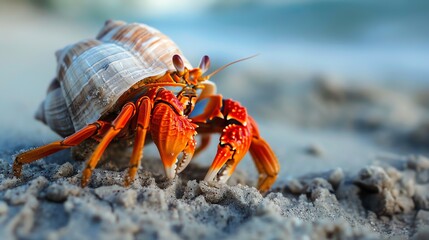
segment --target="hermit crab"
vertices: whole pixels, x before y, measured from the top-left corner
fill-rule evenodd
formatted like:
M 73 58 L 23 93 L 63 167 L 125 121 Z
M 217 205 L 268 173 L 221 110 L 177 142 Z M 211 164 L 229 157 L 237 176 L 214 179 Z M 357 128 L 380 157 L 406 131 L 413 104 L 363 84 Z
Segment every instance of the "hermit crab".
M 32 162 L 61 150 L 75 146 L 90 138 L 99 142 L 82 172 L 81 184 L 84 188 L 89 182 L 93 170 L 110 142 L 134 139 L 133 149 L 124 183 L 125 187 L 133 182 L 143 155 L 143 148 L 148 138 L 157 145 L 167 178 L 171 179 L 186 168 L 194 154 L 199 152 L 207 146 L 212 133 L 221 133 L 217 152 L 205 178 L 209 182 L 215 181 L 226 182 L 244 155 L 249 151 L 259 172 L 258 187 L 261 192 L 267 191 L 276 180 L 279 169 L 278 160 L 267 142 L 261 137 L 256 123 L 247 113 L 247 109 L 232 99 L 223 99 L 221 95 L 216 94 L 216 85 L 208 79 L 230 64 L 224 66 L 208 75 L 204 75 L 210 64 L 209 58 L 205 55 L 197 68 L 193 68 L 183 56 L 173 41 L 154 28 L 138 23 L 129 24 L 119 21 L 107 21 L 96 38 L 82 41 L 64 48 L 56 53 L 58 65 L 56 76 L 48 88 L 47 96 L 36 113 L 36 117 L 65 139 L 21 153 L 16 158 L 13 164 L 13 172 L 15 176 L 20 176 L 23 165 Z M 201 143 L 198 147 L 195 138 L 197 134 L 201 135 Z

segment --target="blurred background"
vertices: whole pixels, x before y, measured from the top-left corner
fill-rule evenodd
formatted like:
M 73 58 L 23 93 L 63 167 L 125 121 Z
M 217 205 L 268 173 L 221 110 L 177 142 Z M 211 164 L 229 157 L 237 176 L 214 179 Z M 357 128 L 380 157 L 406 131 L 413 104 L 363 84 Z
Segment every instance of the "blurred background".
M 291 0 L 189 1 L 159 0 L 155 1 L 83 0 L 0 0 L 0 158 L 9 163 L 19 150 L 47 143 L 60 138 L 32 117 L 44 97 L 47 87 L 54 75 L 56 67 L 54 52 L 67 45 L 96 35 L 107 19 L 146 23 L 158 29 L 174 40 L 191 63 L 197 65 L 202 55 L 210 55 L 213 69 L 237 59 L 255 54 L 260 56 L 232 66 L 212 79 L 218 86 L 218 91 L 226 97 L 240 101 L 259 122 L 262 134 L 272 146 L 282 164 L 281 180 L 308 172 L 323 171 L 338 167 L 351 171 L 371 161 L 383 159 L 396 159 L 408 154 L 427 154 L 429 147 L 429 2 L 422 0 L 405 1 L 329 0 Z M 214 140 L 211 149 L 197 160 L 208 164 L 217 148 Z M 248 157 L 239 169 L 257 175 Z M 156 156 L 156 150 L 151 146 L 147 152 Z

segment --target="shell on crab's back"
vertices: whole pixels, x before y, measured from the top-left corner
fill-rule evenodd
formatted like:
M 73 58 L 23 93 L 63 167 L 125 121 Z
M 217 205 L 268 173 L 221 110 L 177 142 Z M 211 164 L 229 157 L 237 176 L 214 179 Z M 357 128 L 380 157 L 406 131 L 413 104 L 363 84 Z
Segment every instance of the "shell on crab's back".
M 146 79 L 164 75 L 168 71 L 174 71 L 174 66 L 172 62 L 172 56 L 181 53 L 177 46 L 167 37 L 155 29 L 142 24 L 126 24 L 122 22 L 108 21 L 95 39 L 86 40 L 66 47 L 57 53 L 58 66 L 57 71 L 57 77 L 52 83 L 47 96 L 36 114 L 36 118 L 44 122 L 62 136 L 66 136 L 99 119 L 111 111 L 115 111 L 114 106 L 122 94 L 135 84 Z M 184 59 L 186 67 L 191 68 L 190 64 Z

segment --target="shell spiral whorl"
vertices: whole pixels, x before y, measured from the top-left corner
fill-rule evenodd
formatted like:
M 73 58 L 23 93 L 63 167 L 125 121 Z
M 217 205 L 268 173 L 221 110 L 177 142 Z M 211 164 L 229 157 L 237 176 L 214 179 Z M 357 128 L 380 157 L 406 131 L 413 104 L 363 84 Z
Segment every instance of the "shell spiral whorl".
M 88 124 L 96 121 L 110 112 L 115 111 L 114 107 L 121 95 L 128 90 L 131 86 L 148 78 L 160 77 L 166 73 L 176 71 L 171 58 L 176 54 L 183 55 L 174 42 L 156 29 L 143 24 L 132 23 L 128 24 L 118 21 L 107 21 L 95 39 L 86 40 L 67 46 L 56 53 L 58 65 L 57 70 L 57 76 L 50 85 L 47 96 L 36 114 L 36 118 L 47 124 L 50 128 L 62 136 L 67 136 L 82 128 Z M 192 68 L 188 61 L 182 57 L 186 68 Z

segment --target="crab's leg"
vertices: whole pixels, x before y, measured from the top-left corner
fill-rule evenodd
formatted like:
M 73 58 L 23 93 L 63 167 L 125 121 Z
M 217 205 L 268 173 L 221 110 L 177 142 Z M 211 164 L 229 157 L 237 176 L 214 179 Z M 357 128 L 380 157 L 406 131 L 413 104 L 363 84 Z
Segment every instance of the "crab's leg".
M 190 116 L 193 122 L 199 125 L 198 133 L 208 133 L 221 132 L 221 135 L 217 153 L 211 166 L 205 178 L 206 181 L 213 181 L 226 182 L 233 172 L 240 161 L 249 150 L 251 154 L 260 175 L 258 182 L 258 187 L 261 192 L 267 191 L 274 182 L 277 176 L 279 169 L 278 161 L 273 152 L 265 140 L 260 137 L 256 123 L 251 117 L 247 115 L 247 110 L 237 102 L 229 99 L 222 100 L 222 96 L 218 95 L 212 95 L 198 102 Z
M 139 99 L 137 103 L 138 108 L 137 113 L 137 119 L 136 132 L 133 150 L 129 166 L 128 174 L 125 178 L 124 185 L 127 186 L 131 184 L 134 180 L 137 171 L 140 164 L 141 159 L 143 155 L 143 149 L 147 132 L 149 127 L 150 119 L 150 114 L 152 107 L 151 100 L 146 96 Z
M 206 99 L 208 100 L 204 112 L 199 116 L 191 119 L 199 123 L 202 116 L 207 118 L 205 125 L 205 127 L 201 127 L 201 131 L 205 128 L 212 132 L 220 131 L 221 133 L 220 139 L 217 152 L 212 164 L 205 178 L 206 181 L 213 181 L 226 182 L 233 172 L 238 164 L 248 151 L 251 143 L 252 135 L 251 125 L 247 125 L 247 110 L 239 104 L 239 103 L 229 99 L 223 100 L 221 95 L 213 95 Z M 208 117 L 206 116 L 211 113 L 212 115 Z
M 46 145 L 27 151 L 16 156 L 15 160 L 13 164 L 13 174 L 18 178 L 21 174 L 22 167 L 24 164 L 28 164 L 42 158 L 57 152 L 77 145 L 89 138 L 94 136 L 103 134 L 108 123 L 101 121 L 97 121 L 97 122 L 90 124 L 73 134 L 60 141 L 56 141 Z
M 252 127 L 252 140 L 249 151 L 256 166 L 259 173 L 258 184 L 258 189 L 262 192 L 267 192 L 274 183 L 277 178 L 278 174 L 280 170 L 280 166 L 278 160 L 273 151 L 267 142 L 260 136 L 258 128 L 256 122 L 249 115 L 248 119 L 249 123 Z
M 209 182 L 216 181 L 225 183 L 233 173 L 236 167 L 241 160 L 245 155 L 250 147 L 251 139 L 251 132 L 249 128 L 245 126 L 237 124 L 228 124 L 222 132 L 216 155 L 208 172 L 204 180 Z
M 128 102 L 130 103 L 125 104 L 121 111 L 113 122 L 92 154 L 89 160 L 87 161 L 86 166 L 82 173 L 81 186 L 84 187 L 88 184 L 90 178 L 93 170 L 96 166 L 101 157 L 102 154 L 113 139 L 126 125 L 135 113 L 135 104 Z

